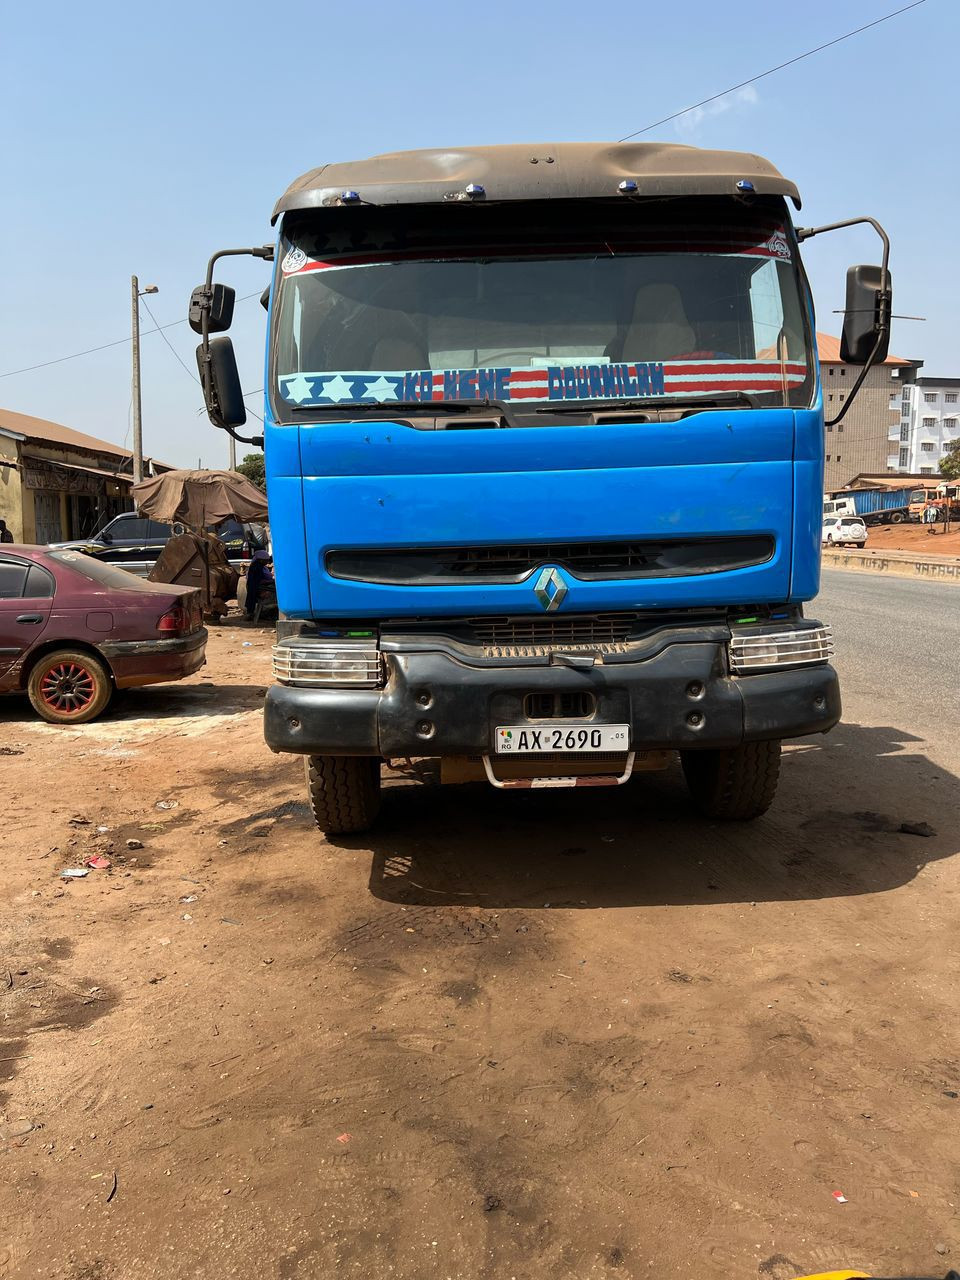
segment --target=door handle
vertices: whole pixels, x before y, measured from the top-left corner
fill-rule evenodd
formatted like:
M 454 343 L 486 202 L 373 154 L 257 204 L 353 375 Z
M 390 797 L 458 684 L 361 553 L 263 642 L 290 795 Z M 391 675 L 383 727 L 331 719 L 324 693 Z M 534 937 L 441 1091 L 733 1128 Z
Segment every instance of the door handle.
M 42 614 L 31 614 L 22 614 L 16 617 L 15 622 L 22 624 L 33 624 L 35 625 L 42 624 L 44 618 Z

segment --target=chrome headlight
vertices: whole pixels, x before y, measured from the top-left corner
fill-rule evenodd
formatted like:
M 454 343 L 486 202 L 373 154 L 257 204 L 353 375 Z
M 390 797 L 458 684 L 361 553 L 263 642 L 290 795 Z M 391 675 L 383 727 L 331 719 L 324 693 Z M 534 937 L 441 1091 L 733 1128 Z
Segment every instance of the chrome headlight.
M 273 666 L 275 678 L 284 684 L 343 686 L 374 688 L 382 685 L 382 665 L 379 650 L 368 643 L 362 644 L 312 642 L 299 638 L 295 641 L 281 643 L 273 647 Z
M 734 674 L 827 662 L 833 653 L 832 633 L 829 626 L 818 626 L 771 633 L 734 633 L 729 643 L 730 668 Z

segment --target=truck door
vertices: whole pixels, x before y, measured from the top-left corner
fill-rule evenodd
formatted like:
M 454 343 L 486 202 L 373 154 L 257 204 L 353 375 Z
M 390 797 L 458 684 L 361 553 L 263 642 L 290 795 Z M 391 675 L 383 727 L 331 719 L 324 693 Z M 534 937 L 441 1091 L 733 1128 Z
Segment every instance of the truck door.
M 0 558 L 0 688 L 4 684 L 18 660 L 36 644 L 46 627 L 52 610 L 55 582 L 53 576 L 44 568 L 28 560 L 4 553 Z

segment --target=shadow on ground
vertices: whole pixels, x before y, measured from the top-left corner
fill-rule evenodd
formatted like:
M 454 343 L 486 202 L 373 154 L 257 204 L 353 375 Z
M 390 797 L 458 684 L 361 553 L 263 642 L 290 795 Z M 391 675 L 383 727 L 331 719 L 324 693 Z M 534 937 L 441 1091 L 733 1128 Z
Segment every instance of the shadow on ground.
M 261 707 L 266 686 L 215 683 L 186 685 L 172 682 L 168 685 L 158 685 L 120 691 L 103 716 L 86 725 L 48 726 L 33 710 L 25 694 L 11 694 L 0 698 L 0 725 L 18 725 L 45 728 L 52 732 L 64 732 L 97 736 L 110 732 L 111 726 L 124 726 L 134 724 L 154 725 L 162 732 L 165 722 L 174 720 L 229 717 Z
M 383 815 L 372 835 L 331 838 L 336 847 L 373 851 L 369 888 L 375 897 L 398 903 L 429 905 L 590 908 L 640 905 L 801 900 L 884 892 L 909 882 L 925 865 L 959 852 L 955 816 L 960 809 L 960 780 L 911 746 L 920 740 L 900 729 L 846 724 L 825 737 L 803 740 L 785 754 L 779 797 L 766 817 L 747 824 L 711 822 L 691 814 L 680 770 L 644 775 L 622 789 L 498 792 L 484 785 L 450 787 L 415 785 L 388 789 Z M 928 838 L 899 831 L 902 822 L 927 822 L 936 832 Z

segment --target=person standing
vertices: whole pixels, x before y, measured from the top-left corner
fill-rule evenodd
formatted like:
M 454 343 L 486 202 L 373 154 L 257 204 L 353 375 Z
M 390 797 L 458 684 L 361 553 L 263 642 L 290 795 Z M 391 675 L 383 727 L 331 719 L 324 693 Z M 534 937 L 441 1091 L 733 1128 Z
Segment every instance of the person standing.
M 12 533 L 8 528 L 4 519 L 0 519 L 0 543 L 14 543 L 14 538 Z

